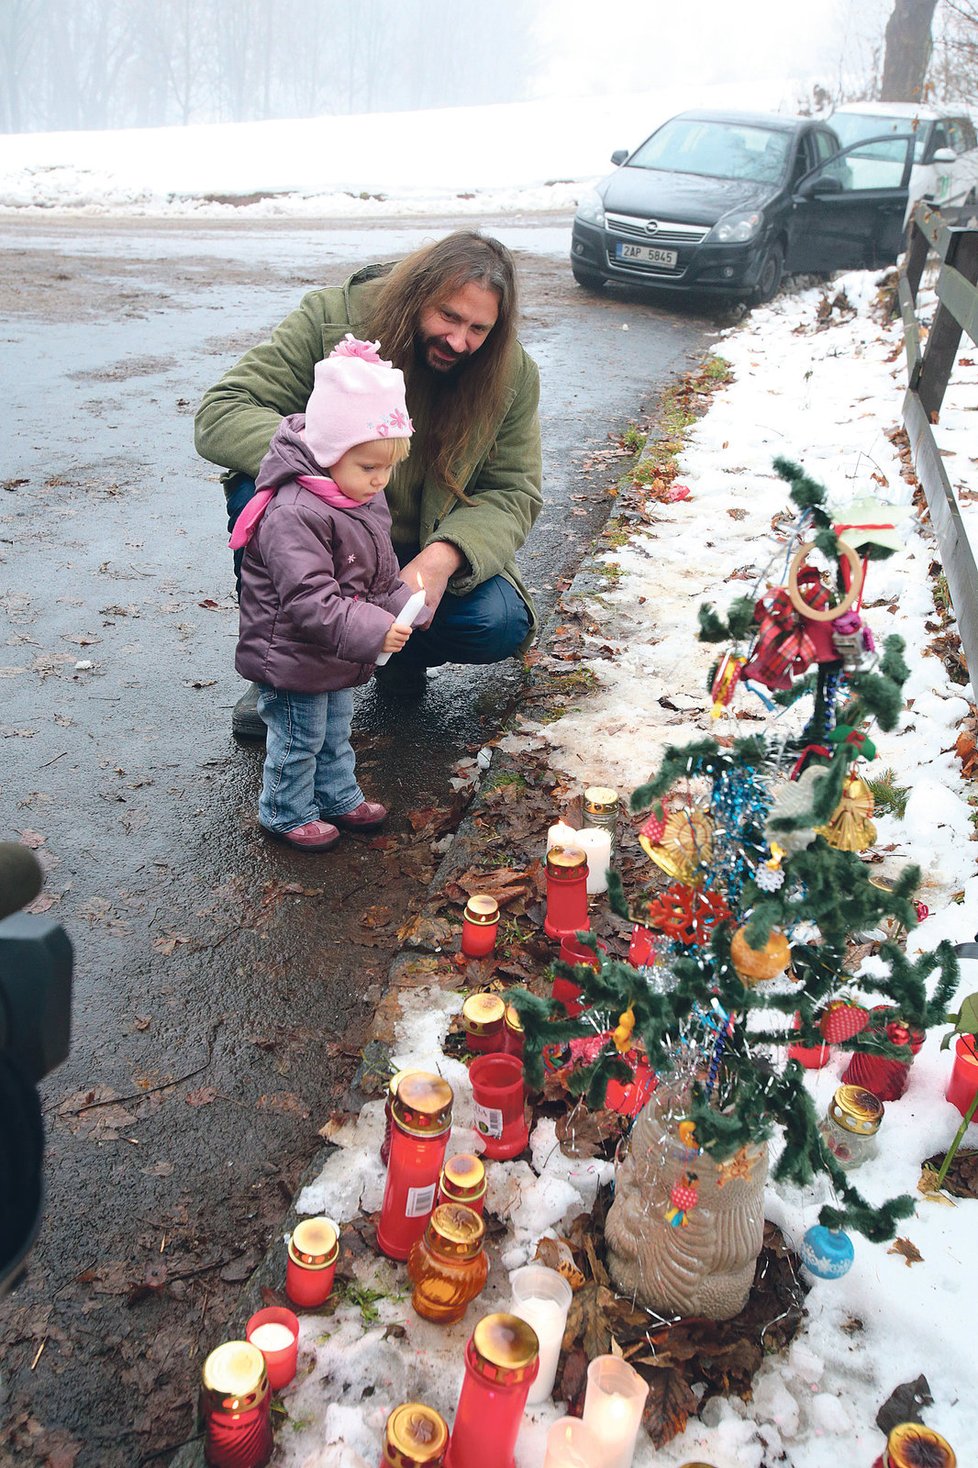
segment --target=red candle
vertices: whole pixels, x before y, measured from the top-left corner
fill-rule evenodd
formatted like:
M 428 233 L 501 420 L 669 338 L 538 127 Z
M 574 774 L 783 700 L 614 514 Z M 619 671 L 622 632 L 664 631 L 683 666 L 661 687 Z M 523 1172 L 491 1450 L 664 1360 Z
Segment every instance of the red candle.
M 831 1058 L 828 1043 L 822 1042 L 814 1046 L 808 1046 L 798 1043 L 790 1043 L 787 1050 L 788 1058 L 796 1060 L 805 1068 L 814 1069 L 821 1069 Z M 801 1023 L 800 1014 L 796 1011 L 793 1022 L 793 1029 L 799 1029 Z
M 954 1105 L 962 1115 L 966 1115 L 978 1090 L 978 1047 L 974 1035 L 959 1035 L 956 1041 L 954 1062 L 945 1094 L 946 1099 Z
M 547 893 L 547 905 L 544 926 L 546 932 L 551 938 L 560 939 L 591 928 L 587 911 L 587 882 L 588 870 L 586 853 L 578 848 L 554 846 L 548 851 L 546 859 Z
M 471 1053 L 481 1054 L 503 1051 L 505 1043 L 505 1003 L 498 994 L 478 993 L 467 996 L 462 1009 L 462 1023 L 465 1031 L 467 1048 Z
M 537 1374 L 539 1345 L 536 1333 L 528 1323 L 513 1315 L 500 1313 L 484 1317 L 477 1325 L 465 1351 L 465 1372 L 446 1460 L 446 1468 L 514 1468 L 514 1451 L 530 1387 Z
M 445 1203 L 463 1204 L 483 1217 L 487 1184 L 485 1168 L 481 1159 L 475 1155 L 462 1153 L 449 1158 L 441 1173 L 436 1206 Z
M 908 1084 L 911 1065 L 925 1038 L 923 1031 L 909 1027 L 896 1020 L 885 1024 L 886 1037 L 891 1043 L 905 1047 L 906 1060 L 862 1051 L 854 1051 L 842 1078 L 842 1083 L 857 1085 L 867 1089 L 884 1102 L 892 1102 L 903 1096 Z M 874 1015 L 886 1006 L 878 1006 L 873 1009 Z
M 338 1230 L 330 1219 L 323 1217 L 313 1217 L 302 1220 L 293 1231 L 287 1247 L 286 1294 L 293 1303 L 305 1307 L 313 1307 L 323 1304 L 331 1293 L 339 1251 Z
M 273 1445 L 270 1410 L 271 1399 L 265 1364 L 261 1351 L 247 1342 L 231 1341 L 219 1346 L 206 1357 L 202 1373 L 201 1412 L 205 1427 L 204 1458 L 208 1468 L 264 1468 L 270 1461 Z
M 525 1097 L 522 1059 L 506 1054 L 477 1057 L 468 1068 L 475 1102 L 476 1128 L 485 1143 L 485 1156 L 494 1159 L 513 1158 L 526 1147 L 529 1135 L 524 1103 Z
M 646 1055 L 642 1052 L 639 1056 L 635 1065 L 633 1081 L 623 1084 L 612 1078 L 607 1084 L 605 1106 L 628 1118 L 637 1116 L 657 1086 L 657 1076 L 650 1066 Z
M 596 952 L 579 941 L 575 934 L 562 938 L 560 946 L 560 960 L 570 966 L 578 966 L 585 965 L 596 970 L 600 970 L 600 958 Z M 569 1018 L 576 1018 L 584 1007 L 581 1003 L 582 989 L 571 980 L 559 975 L 553 979 L 552 997 L 562 1004 Z M 598 948 L 605 949 L 606 945 L 600 943 Z
M 504 1022 L 504 1038 L 503 1049 L 506 1054 L 516 1056 L 522 1060 L 525 1036 L 522 1024 L 517 1010 L 511 1005 L 507 1005 L 505 1009 Z
M 392 1106 L 397 1086 L 402 1076 L 409 1072 L 401 1071 L 393 1076 L 389 1084 L 385 1105 L 385 1129 L 380 1151 L 381 1162 L 386 1168 L 389 1158 L 391 1141 L 392 1113 Z
M 264 1358 L 270 1387 L 274 1390 L 280 1390 L 291 1382 L 296 1374 L 299 1325 L 298 1319 L 292 1311 L 279 1307 L 269 1307 L 256 1312 L 249 1320 L 245 1330 L 246 1340 L 260 1349 Z
M 442 1417 L 430 1407 L 420 1403 L 410 1402 L 396 1407 L 387 1418 L 384 1449 L 379 1468 L 442 1468 L 448 1441 L 448 1429 Z
M 489 895 L 478 894 L 470 897 L 464 909 L 461 948 L 462 953 L 469 957 L 485 957 L 493 950 L 498 932 L 499 910 L 497 901 Z
M 451 1129 L 453 1092 L 447 1081 L 434 1074 L 416 1071 L 401 1076 L 392 1106 L 392 1134 L 386 1186 L 377 1233 L 377 1244 L 388 1257 L 405 1261 L 414 1241 L 422 1235 L 435 1205 L 436 1192 Z

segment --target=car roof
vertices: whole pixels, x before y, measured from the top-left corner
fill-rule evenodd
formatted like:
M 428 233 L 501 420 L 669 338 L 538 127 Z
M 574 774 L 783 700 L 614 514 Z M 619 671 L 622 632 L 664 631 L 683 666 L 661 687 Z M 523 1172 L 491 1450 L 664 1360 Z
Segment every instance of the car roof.
M 864 115 L 873 115 L 888 116 L 927 121 L 937 120 L 956 114 L 949 109 L 904 102 L 894 102 L 890 103 L 874 101 L 844 104 L 833 109 L 837 113 Z
M 697 109 L 678 114 L 669 120 L 674 121 L 679 119 L 690 120 L 723 122 L 751 126 L 761 126 L 791 132 L 796 131 L 802 124 L 811 122 L 812 119 L 789 115 L 742 111 L 701 110 Z

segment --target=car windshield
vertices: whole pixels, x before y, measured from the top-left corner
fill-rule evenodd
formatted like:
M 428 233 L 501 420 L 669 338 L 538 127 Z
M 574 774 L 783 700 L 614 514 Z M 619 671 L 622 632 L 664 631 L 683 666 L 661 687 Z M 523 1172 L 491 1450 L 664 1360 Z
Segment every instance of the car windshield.
M 920 162 L 923 154 L 924 137 L 928 124 L 916 118 L 872 114 L 835 112 L 830 120 L 830 126 L 838 137 L 843 148 L 872 137 L 882 137 L 888 134 L 914 135 L 914 162 Z
M 776 183 L 783 177 L 792 134 L 747 124 L 678 117 L 667 123 L 641 145 L 628 160 L 628 166 L 713 177 L 745 180 L 762 183 Z

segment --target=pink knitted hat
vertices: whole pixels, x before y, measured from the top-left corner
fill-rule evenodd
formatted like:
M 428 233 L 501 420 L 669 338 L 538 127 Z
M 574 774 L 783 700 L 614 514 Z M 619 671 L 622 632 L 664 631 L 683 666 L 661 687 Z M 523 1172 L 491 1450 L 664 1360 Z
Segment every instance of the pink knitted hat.
M 316 363 L 314 388 L 306 407 L 304 437 L 307 445 L 320 467 L 327 471 L 351 448 L 360 444 L 388 438 L 409 438 L 414 430 L 406 408 L 403 372 L 379 356 L 379 342 L 371 343 L 357 340 L 348 333 L 327 358 Z

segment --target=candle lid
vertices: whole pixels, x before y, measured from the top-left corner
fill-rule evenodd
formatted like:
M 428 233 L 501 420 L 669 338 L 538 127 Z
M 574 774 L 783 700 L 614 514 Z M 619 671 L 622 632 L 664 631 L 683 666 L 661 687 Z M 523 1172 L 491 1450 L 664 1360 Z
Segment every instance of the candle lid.
M 409 1402 L 396 1407 L 387 1419 L 385 1438 L 384 1462 L 394 1468 L 437 1468 L 442 1463 L 448 1440 L 448 1428 L 440 1414 L 424 1404 Z
M 406 1069 L 393 1074 L 389 1082 L 388 1093 L 391 1100 L 395 1097 L 398 1085 L 402 1077 L 410 1073 Z
M 501 1025 L 504 1019 L 505 1005 L 501 997 L 497 994 L 482 992 L 467 996 L 462 1008 L 462 1020 L 464 1029 L 470 1034 L 483 1034 Z
M 548 875 L 559 878 L 577 877 L 586 873 L 587 855 L 582 849 L 574 847 L 553 846 L 547 853 L 546 866 Z
M 917 1465 L 925 1462 L 933 1468 L 956 1468 L 956 1457 L 947 1440 L 933 1430 L 919 1423 L 902 1423 L 892 1429 L 887 1439 L 886 1458 L 887 1468 L 913 1468 Z
M 402 1130 L 416 1136 L 441 1135 L 451 1128 L 453 1093 L 450 1084 L 437 1074 L 411 1070 L 400 1077 L 392 1104 L 392 1114 Z
M 846 1130 L 863 1135 L 874 1135 L 878 1130 L 884 1115 L 884 1105 L 873 1093 L 857 1085 L 845 1084 L 836 1089 L 830 1109 L 831 1118 Z
M 485 1231 L 484 1221 L 478 1213 L 463 1204 L 453 1202 L 440 1205 L 434 1209 L 426 1228 L 427 1243 L 439 1254 L 453 1259 L 472 1259 L 482 1250 Z
M 207 1406 L 221 1411 L 235 1413 L 251 1411 L 260 1404 L 269 1390 L 264 1357 L 257 1347 L 245 1341 L 230 1341 L 216 1347 L 206 1358 L 202 1371 L 202 1392 Z
M 539 1339 L 533 1327 L 519 1317 L 506 1313 L 496 1313 L 484 1317 L 476 1326 L 470 1342 L 472 1363 L 479 1372 L 491 1380 L 505 1384 L 515 1384 L 533 1375 L 539 1352 Z
M 446 1192 L 450 1191 L 455 1201 L 466 1202 L 472 1199 L 477 1199 L 485 1192 L 487 1184 L 485 1167 L 481 1159 L 474 1154 L 461 1153 L 454 1156 L 446 1162 L 441 1178 L 441 1189 Z
M 584 789 L 584 797 L 585 809 L 594 813 L 609 813 L 617 807 L 619 800 L 618 792 L 610 787 L 593 786 Z
M 339 1253 L 338 1231 L 333 1221 L 323 1216 L 305 1218 L 295 1227 L 290 1238 L 287 1252 L 294 1262 L 305 1268 L 324 1269 L 335 1263 Z
M 464 918 L 475 925 L 489 925 L 499 920 L 499 908 L 497 900 L 487 894 L 475 894 L 469 897 L 464 910 Z
M 506 1029 L 514 1033 L 523 1034 L 524 1028 L 518 1012 L 512 1004 L 507 1004 L 505 1008 L 505 1025 Z

